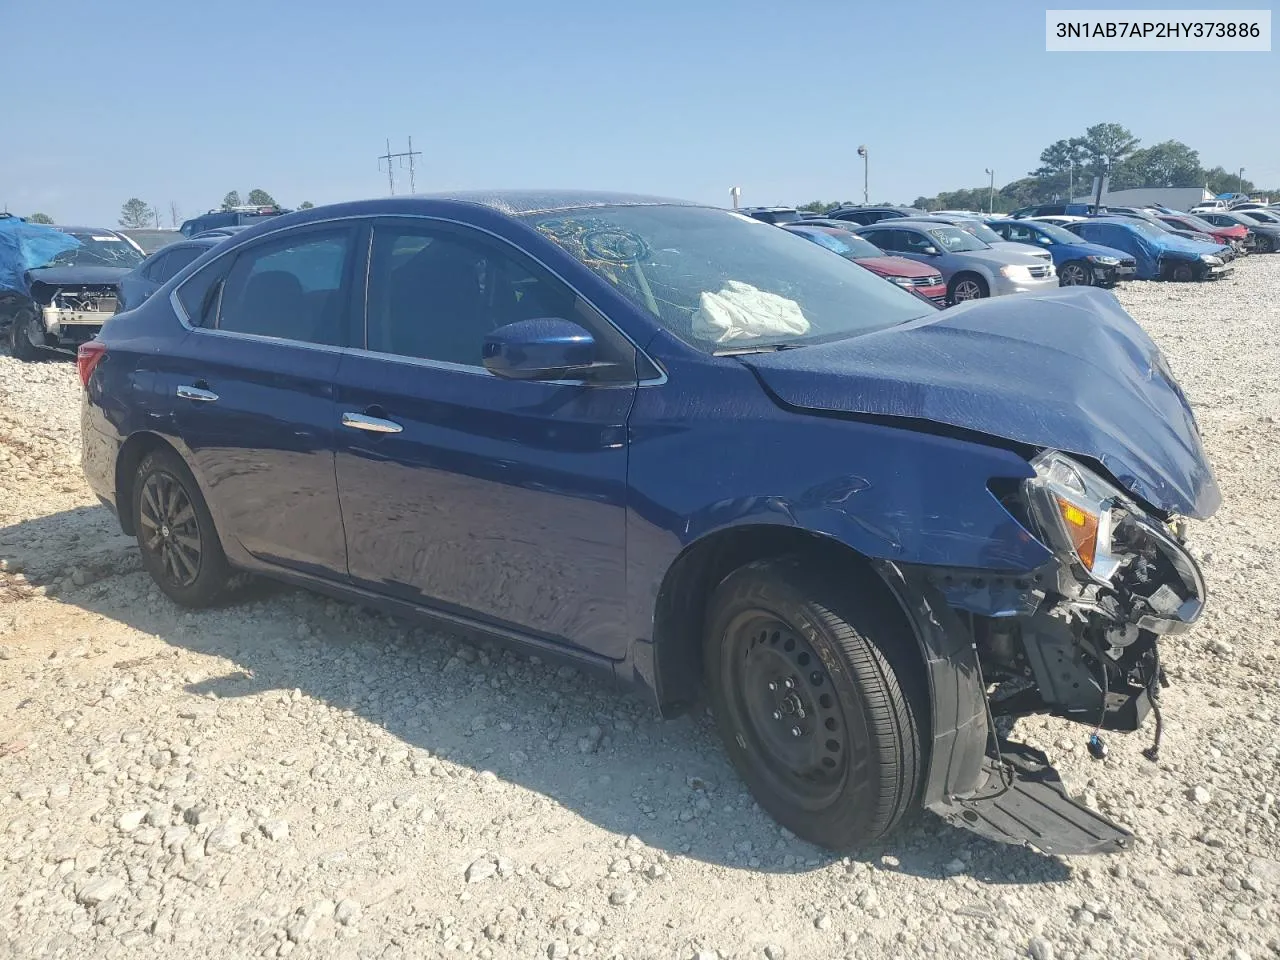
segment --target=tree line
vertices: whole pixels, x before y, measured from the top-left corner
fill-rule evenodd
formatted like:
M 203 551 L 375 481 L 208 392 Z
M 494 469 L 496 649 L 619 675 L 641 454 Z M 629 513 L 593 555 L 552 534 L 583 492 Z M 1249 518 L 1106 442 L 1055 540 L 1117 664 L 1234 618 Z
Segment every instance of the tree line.
M 1236 192 L 1274 196 L 1279 190 L 1263 190 L 1250 180 L 1221 166 L 1203 167 L 1197 150 L 1178 140 L 1168 140 L 1145 147 L 1124 125 L 1102 122 L 1087 128 L 1083 135 L 1055 141 L 1040 152 L 1040 166 L 1023 177 L 995 189 L 993 206 L 997 212 L 1007 212 L 1022 206 L 1090 194 L 1094 176 L 1110 176 L 1110 191 L 1147 187 L 1204 187 L 1214 194 Z M 911 205 L 925 209 L 987 209 L 991 196 L 989 185 L 942 192 L 933 197 L 918 196 Z
M 163 217 L 159 208 L 135 197 L 128 200 L 122 205 L 119 221 L 119 225 L 126 228 L 161 228 Z M 235 190 L 226 192 L 219 208 L 225 212 L 242 205 L 263 206 L 276 206 L 277 202 L 268 192 L 260 188 L 255 188 L 249 191 L 244 201 L 241 200 L 240 193 Z M 181 211 L 176 203 L 171 201 L 169 205 L 168 217 L 171 227 L 178 227 L 183 219 Z M 299 205 L 299 209 L 308 209 L 314 206 L 310 201 L 304 201 Z
M 1055 141 L 1040 152 L 1040 166 L 1021 178 L 997 187 L 992 198 L 990 185 L 941 192 L 932 197 L 918 196 L 910 205 L 925 210 L 955 209 L 986 210 L 990 204 L 995 212 L 1008 212 L 1023 206 L 1089 194 L 1096 175 L 1109 175 L 1111 191 L 1143 187 L 1205 187 L 1214 194 L 1236 192 L 1277 196 L 1280 189 L 1263 190 L 1250 180 L 1220 166 L 1204 168 L 1197 151 L 1179 140 L 1168 140 L 1146 147 L 1123 125 L 1102 122 L 1087 128 L 1083 135 Z M 797 209 L 821 212 L 843 204 L 813 200 Z

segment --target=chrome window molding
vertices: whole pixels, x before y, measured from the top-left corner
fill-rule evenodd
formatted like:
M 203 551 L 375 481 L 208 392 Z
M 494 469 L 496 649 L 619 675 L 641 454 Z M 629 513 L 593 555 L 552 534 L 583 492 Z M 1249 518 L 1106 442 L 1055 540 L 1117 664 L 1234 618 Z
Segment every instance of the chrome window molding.
M 451 218 L 421 214 L 366 214 L 340 216 L 268 230 L 247 243 L 219 253 L 190 276 L 174 286 L 168 298 L 183 328 L 193 333 L 245 339 L 250 341 L 283 344 L 331 352 L 362 354 L 417 365 L 472 373 L 477 375 L 496 376 L 484 368 L 384 353 L 359 347 L 336 347 L 304 341 L 208 328 L 194 325 L 178 297 L 178 291 L 198 273 L 230 254 L 236 254 L 272 237 L 295 229 L 357 221 L 366 222 L 370 228 L 370 249 L 366 252 L 365 303 L 367 299 L 373 237 L 378 220 L 417 220 L 447 224 L 484 234 L 528 258 L 562 283 L 578 298 L 589 306 L 602 320 L 616 331 L 659 372 L 658 376 L 631 382 L 625 385 L 654 386 L 665 384 L 668 379 L 665 369 L 644 351 L 636 341 L 617 325 L 588 297 L 562 275 L 535 255 L 489 229 Z M 529 381 L 570 385 L 617 386 L 580 380 L 557 380 L 553 381 Z

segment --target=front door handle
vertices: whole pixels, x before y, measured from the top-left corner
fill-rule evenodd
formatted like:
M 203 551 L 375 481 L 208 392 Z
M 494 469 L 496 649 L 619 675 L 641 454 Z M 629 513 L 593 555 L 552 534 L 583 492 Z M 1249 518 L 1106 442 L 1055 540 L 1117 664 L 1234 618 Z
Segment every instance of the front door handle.
M 179 385 L 176 390 L 176 395 L 181 398 L 204 403 L 217 401 L 219 397 L 217 394 L 203 388 L 192 385 Z
M 400 433 L 403 429 L 401 425 L 390 420 L 352 412 L 343 412 L 342 417 L 342 425 L 351 428 L 375 433 L 388 434 Z

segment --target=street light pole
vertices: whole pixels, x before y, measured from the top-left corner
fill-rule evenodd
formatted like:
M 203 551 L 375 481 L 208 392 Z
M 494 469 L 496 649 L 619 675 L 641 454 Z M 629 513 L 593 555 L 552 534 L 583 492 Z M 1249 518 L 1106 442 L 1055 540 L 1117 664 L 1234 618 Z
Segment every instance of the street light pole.
M 1238 174 L 1238 178 L 1237 193 L 1243 193 L 1242 183 L 1243 181 L 1243 173 L 1246 168 L 1240 167 Z
M 733 186 L 730 191 L 732 204 L 732 209 L 737 210 L 738 209 L 741 192 L 741 188 L 737 186 Z
M 993 214 L 994 196 L 994 170 L 989 168 L 984 168 L 986 173 L 990 176 L 989 209 L 989 215 Z
M 869 193 L 868 189 L 869 179 L 869 152 L 866 145 L 860 145 L 857 149 L 858 155 L 864 159 L 864 204 L 869 203 Z

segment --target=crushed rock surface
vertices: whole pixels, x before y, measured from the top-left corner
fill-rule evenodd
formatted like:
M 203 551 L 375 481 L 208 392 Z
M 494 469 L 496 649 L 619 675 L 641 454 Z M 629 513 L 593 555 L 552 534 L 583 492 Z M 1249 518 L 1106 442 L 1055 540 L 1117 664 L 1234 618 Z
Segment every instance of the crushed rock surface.
M 1161 346 L 1193 403 L 1225 497 L 1220 513 L 1191 530 L 1213 596 L 1197 630 L 1166 644 L 1165 740 L 1158 764 L 1140 756 L 1150 732 L 1111 737 L 1109 760 L 1089 760 L 1083 727 L 1041 717 L 1019 722 L 1017 734 L 1049 752 L 1071 789 L 1139 834 L 1132 851 L 1108 858 L 1057 858 L 982 841 L 924 814 L 885 844 L 837 858 L 790 836 L 757 808 L 728 764 L 705 714 L 662 723 L 648 704 L 573 672 L 293 589 L 253 583 L 233 606 L 189 614 L 163 599 L 140 569 L 134 546 L 87 490 L 79 470 L 79 387 L 73 363 L 0 361 L 0 955 L 4 957 L 372 957 L 881 958 L 1257 958 L 1280 956 L 1280 354 L 1280 255 L 1242 259 L 1233 277 L 1213 284 L 1127 283 L 1117 296 Z

